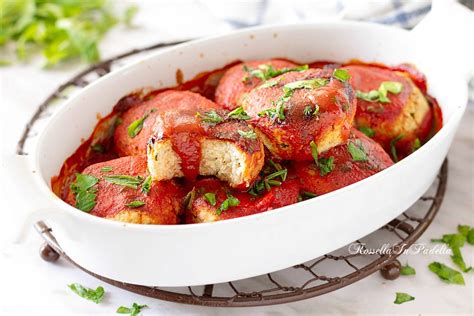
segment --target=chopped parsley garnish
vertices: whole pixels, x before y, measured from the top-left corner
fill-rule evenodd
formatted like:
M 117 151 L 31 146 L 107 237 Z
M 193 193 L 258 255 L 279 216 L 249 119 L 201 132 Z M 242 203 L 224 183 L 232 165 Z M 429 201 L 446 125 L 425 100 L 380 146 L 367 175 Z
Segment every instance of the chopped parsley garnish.
M 256 133 L 252 130 L 246 131 L 238 130 L 237 132 L 243 137 L 249 139 L 256 139 L 257 137 Z
M 291 91 L 298 89 L 313 89 L 321 87 L 327 85 L 328 81 L 328 79 L 322 78 L 313 78 L 315 79 L 301 80 L 297 81 L 286 84 L 285 84 L 283 88 L 284 92 Z
M 394 303 L 396 304 L 400 304 L 411 301 L 415 300 L 415 297 L 412 296 L 406 293 L 398 292 L 396 292 L 396 297 Z
M 137 136 L 140 132 L 142 130 L 145 120 L 148 118 L 149 114 L 145 114 L 143 117 L 138 119 L 134 121 L 128 126 L 127 130 L 129 137 L 133 138 Z
M 248 75 L 243 78 L 242 82 L 246 83 L 253 77 L 258 78 L 263 81 L 273 78 L 285 73 L 293 71 L 303 71 L 308 69 L 309 67 L 308 65 L 304 65 L 291 68 L 276 69 L 270 64 L 260 64 L 257 69 L 252 69 L 245 65 L 243 67 L 244 71 L 248 72 Z
M 276 80 L 267 81 L 259 86 L 258 89 L 263 89 L 276 86 L 277 84 L 278 86 L 279 81 L 278 79 L 274 79 Z
M 222 203 L 216 211 L 217 216 L 218 215 L 221 215 L 222 212 L 227 210 L 231 207 L 238 206 L 240 203 L 240 201 L 236 198 L 233 196 L 229 194 L 227 197 L 227 199 L 222 202 Z
M 392 158 L 394 162 L 398 162 L 399 160 L 396 147 L 396 143 L 404 137 L 404 135 L 402 134 L 398 135 L 398 136 L 391 140 L 390 145 L 390 150 Z
M 132 208 L 138 208 L 145 205 L 146 203 L 142 201 L 136 200 L 131 202 L 130 202 L 125 205 L 126 206 Z
M 110 183 L 127 187 L 134 189 L 137 189 L 140 184 L 141 184 L 143 180 L 140 176 L 134 177 L 135 176 L 121 175 L 112 175 L 110 176 L 105 176 L 104 179 L 105 180 Z
M 451 260 L 464 272 L 468 272 L 472 270 L 472 267 L 467 267 L 463 257 L 460 249 L 464 246 L 466 239 L 466 235 L 464 235 L 465 231 L 464 227 L 460 225 L 458 228 L 459 233 L 455 234 L 447 234 L 443 235 L 441 239 L 432 239 L 431 242 L 441 242 L 447 244 L 450 249 L 451 249 L 452 253 Z
M 309 199 L 317 197 L 317 194 L 316 194 L 312 192 L 306 191 L 302 191 L 298 197 L 298 201 L 308 200 Z
M 382 82 L 377 90 L 371 90 L 367 92 L 364 92 L 357 90 L 356 93 L 357 98 L 367 101 L 372 102 L 390 103 L 390 99 L 388 97 L 388 93 L 397 94 L 403 90 L 403 86 L 400 82 L 386 81 Z
M 97 194 L 96 196 L 97 189 L 95 186 L 99 181 L 99 179 L 93 176 L 85 174 L 81 174 L 77 173 L 75 182 L 71 183 L 70 188 L 75 195 L 76 202 L 75 207 L 85 212 L 89 212 L 95 207 Z
M 132 307 L 121 306 L 117 309 L 116 313 L 121 314 L 130 314 L 131 316 L 135 316 L 139 314 L 143 308 L 148 308 L 148 306 L 146 305 L 138 305 L 137 303 L 133 303 Z
M 203 195 L 206 200 L 211 206 L 215 206 L 216 204 L 216 197 L 215 193 L 209 192 Z
M 113 167 L 109 166 L 105 166 L 101 168 L 101 172 L 109 172 L 113 170 Z
M 258 113 L 258 116 L 262 117 L 267 116 L 271 119 L 274 120 L 277 118 L 281 121 L 285 120 L 285 116 L 284 112 L 285 108 L 285 103 L 289 101 L 292 95 L 292 91 L 288 91 L 290 92 L 285 92 L 285 94 L 276 102 L 276 106 L 277 107 L 264 110 Z
M 349 142 L 347 146 L 348 150 L 351 155 L 353 161 L 361 161 L 359 162 L 367 161 L 368 159 L 367 155 L 364 149 L 360 140 L 356 140 L 355 142 Z
M 416 274 L 416 270 L 412 267 L 408 265 L 408 262 L 406 265 L 401 267 L 400 272 L 400 274 L 406 276 L 410 275 L 414 275 Z
M 188 210 L 191 210 L 195 199 L 196 193 L 195 187 L 194 186 L 192 190 L 188 192 L 183 201 L 183 203 L 184 207 Z
M 201 118 L 202 121 L 208 123 L 217 124 L 223 122 L 224 120 L 215 110 L 211 110 L 202 114 L 199 112 L 196 113 L 196 116 Z
M 88 288 L 85 287 L 80 284 L 76 283 L 72 283 L 74 284 L 69 284 L 68 287 L 75 293 L 81 297 L 94 302 L 98 305 L 103 299 L 105 292 L 104 288 L 101 286 L 97 287 L 95 290 Z
M 350 76 L 347 70 L 343 69 L 335 69 L 333 73 L 333 76 L 337 79 L 342 82 L 345 82 L 350 79 Z
M 412 148 L 412 152 L 414 152 L 420 148 L 421 147 L 421 143 L 419 138 L 417 138 L 413 141 Z
M 366 135 L 366 136 L 371 137 L 375 136 L 375 132 L 372 128 L 364 126 L 362 126 L 358 128 L 359 130 L 360 131 Z
M 101 144 L 97 144 L 99 143 L 92 145 L 91 147 L 92 151 L 99 153 L 104 153 L 105 151 L 105 147 Z
M 252 186 L 247 192 L 252 195 L 256 196 L 260 194 L 265 190 L 269 191 L 273 186 L 281 186 L 282 182 L 286 180 L 287 176 L 287 169 L 283 169 L 283 167 L 278 163 L 276 163 L 272 160 L 268 160 L 269 166 L 265 167 L 263 172 L 266 174 L 261 180 L 255 182 Z M 281 181 L 275 179 L 279 177 Z M 271 171 L 276 170 L 273 172 Z
M 319 168 L 321 177 L 322 176 L 324 176 L 333 171 L 335 166 L 334 165 L 334 158 L 335 157 L 331 156 L 327 158 L 319 158 L 318 155 L 318 151 L 316 143 L 312 140 L 310 143 L 311 152 L 316 165 Z
M 245 111 L 242 106 L 241 106 L 237 108 L 228 113 L 228 118 L 235 119 L 244 120 L 248 120 L 251 118 Z
M 144 181 L 141 189 L 143 193 L 148 194 L 150 190 L 152 181 L 152 177 L 149 175 Z
M 464 279 L 461 273 L 441 263 L 437 262 L 432 262 L 428 267 L 431 271 L 437 275 L 440 279 L 449 284 L 453 284 L 464 285 L 465 283 Z

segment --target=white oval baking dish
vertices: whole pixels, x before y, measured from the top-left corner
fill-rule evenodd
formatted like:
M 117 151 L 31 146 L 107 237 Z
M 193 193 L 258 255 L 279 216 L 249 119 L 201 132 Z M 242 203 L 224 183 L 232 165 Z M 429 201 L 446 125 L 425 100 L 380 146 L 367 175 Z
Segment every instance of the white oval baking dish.
M 472 53 L 466 43 L 454 39 L 448 34 L 458 29 L 473 16 L 453 3 L 441 11 L 452 10 L 450 18 L 454 23 L 442 26 L 445 33 L 438 33 L 436 14 L 429 18 L 416 30 L 411 32 L 368 23 L 345 22 L 259 27 L 208 39 L 194 41 L 165 50 L 103 77 L 84 89 L 65 104 L 59 112 L 50 120 L 39 139 L 33 162 L 17 157 L 16 170 L 22 169 L 29 179 L 33 177 L 35 181 L 29 184 L 30 207 L 35 211 L 34 218 L 44 220 L 50 225 L 61 247 L 77 263 L 86 269 L 108 278 L 129 283 L 152 286 L 179 286 L 217 283 L 259 275 L 301 263 L 343 246 L 379 228 L 412 205 L 430 186 L 445 158 L 467 102 L 466 78 L 469 70 L 474 68 L 468 56 Z M 95 217 L 74 208 L 56 197 L 50 189 L 50 178 L 58 173 L 63 162 L 93 130 L 97 114 L 106 115 L 120 98 L 130 92 L 143 87 L 174 86 L 177 67 L 183 71 L 186 80 L 201 72 L 218 68 L 238 59 L 245 60 L 262 59 L 271 57 L 284 57 L 304 63 L 315 60 L 346 61 L 354 58 L 369 62 L 379 62 L 391 65 L 407 62 L 415 64 L 427 75 L 430 93 L 437 98 L 443 110 L 446 125 L 427 144 L 410 156 L 392 167 L 360 182 L 320 197 L 265 213 L 221 222 L 189 225 L 154 226 L 127 224 Z M 440 38 L 445 43 L 447 47 L 435 39 Z M 457 50 L 452 49 L 452 45 L 458 45 Z

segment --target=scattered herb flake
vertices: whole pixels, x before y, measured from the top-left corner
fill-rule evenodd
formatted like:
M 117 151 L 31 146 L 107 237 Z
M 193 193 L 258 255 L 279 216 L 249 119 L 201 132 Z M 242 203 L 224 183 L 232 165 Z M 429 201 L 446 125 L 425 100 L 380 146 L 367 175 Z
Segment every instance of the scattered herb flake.
M 337 79 L 342 82 L 345 82 L 350 79 L 350 75 L 347 70 L 343 69 L 335 69 L 333 73 L 333 76 Z
M 142 183 L 143 179 L 139 176 L 136 177 L 127 175 L 113 175 L 109 176 L 105 176 L 104 179 L 105 180 L 110 183 L 127 187 L 134 189 L 137 189 L 140 184 Z
M 195 199 L 196 193 L 195 187 L 194 186 L 192 190 L 188 192 L 183 201 L 183 203 L 184 207 L 188 210 L 191 210 Z
M 149 175 L 144 181 L 141 188 L 143 193 L 148 194 L 151 188 L 152 179 L 153 178 Z
M 75 293 L 81 297 L 94 302 L 94 303 L 99 304 L 103 299 L 105 292 L 104 288 L 101 286 L 97 287 L 95 290 L 88 288 L 85 287 L 80 284 L 76 283 L 74 283 L 67 286 Z
M 395 163 L 399 161 L 399 160 L 396 147 L 396 143 L 404 137 L 404 135 L 402 134 L 398 135 L 398 136 L 391 140 L 390 145 L 390 150 L 392 158 Z
M 145 205 L 146 203 L 142 201 L 136 200 L 131 202 L 130 202 L 125 205 L 126 206 L 132 208 L 138 208 Z
M 390 103 L 390 99 L 388 97 L 388 93 L 397 94 L 401 92 L 403 88 L 402 84 L 398 82 L 386 81 L 387 82 L 382 82 L 377 90 L 372 90 L 365 92 L 357 90 L 356 93 L 357 98 L 370 102 Z
M 320 173 L 321 176 L 324 176 L 334 170 L 334 157 L 332 156 L 328 158 L 320 158 L 318 162 Z
M 85 174 L 81 174 L 77 173 L 76 176 L 75 182 L 71 183 L 70 187 L 71 191 L 75 194 L 75 201 L 76 199 L 75 207 L 85 212 L 89 212 L 95 207 L 96 203 L 96 193 L 97 189 L 94 187 L 99 181 L 99 179 L 93 176 Z
M 415 300 L 415 297 L 412 296 L 406 293 L 398 292 L 396 292 L 396 297 L 394 303 L 397 304 L 402 304 L 411 301 Z
M 231 207 L 238 206 L 240 203 L 240 201 L 236 198 L 233 196 L 229 194 L 227 197 L 227 199 L 222 202 L 222 203 L 216 211 L 217 216 L 218 215 L 221 215 L 222 212 L 227 210 Z
M 105 166 L 101 168 L 101 172 L 109 172 L 113 170 L 113 167 L 109 166 Z
M 143 308 L 148 308 L 148 306 L 146 305 L 140 305 L 136 303 L 133 303 L 132 307 L 121 306 L 117 309 L 116 313 L 121 314 L 130 314 L 131 316 L 135 316 L 139 314 Z
M 220 123 L 224 121 L 222 117 L 214 110 L 211 110 L 202 114 L 199 112 L 196 113 L 196 116 L 201 118 L 202 121 L 208 123 L 216 124 Z
M 134 121 L 128 126 L 127 130 L 129 137 L 133 138 L 137 136 L 139 134 L 143 127 L 145 120 L 148 118 L 149 114 L 147 114 L 140 118 Z
M 347 146 L 348 150 L 352 157 L 352 160 L 355 161 L 363 162 L 369 160 L 360 140 L 356 140 L 356 142 L 349 142 Z
M 314 160 L 316 164 L 317 166 L 319 162 L 318 159 L 318 149 L 316 143 L 313 141 L 311 141 L 310 144 L 311 152 Z
M 228 118 L 235 119 L 244 120 L 248 120 L 251 118 L 245 111 L 242 106 L 241 106 L 237 108 L 228 113 Z
M 91 147 L 92 151 L 99 153 L 104 153 L 105 151 L 105 147 L 101 144 L 97 144 L 99 143 L 92 145 Z
M 371 128 L 366 126 L 362 126 L 358 128 L 359 130 L 360 131 L 365 134 L 365 135 L 369 137 L 374 137 L 375 135 L 375 131 Z
M 252 130 L 246 131 L 238 130 L 239 135 L 245 138 L 250 139 L 256 139 L 257 137 L 256 133 Z
M 414 275 L 416 274 L 416 270 L 407 263 L 407 264 L 400 269 L 400 274 L 406 276 L 410 275 Z
M 420 148 L 421 147 L 421 143 L 419 138 L 417 138 L 413 141 L 412 148 L 412 152 L 414 152 Z
M 449 284 L 465 285 L 464 279 L 461 273 L 441 263 L 437 262 L 433 262 L 428 265 L 430 271 L 431 271 L 437 275 L 440 279 Z
M 215 206 L 216 204 L 216 197 L 215 193 L 209 192 L 204 194 L 204 197 L 208 203 L 212 206 Z

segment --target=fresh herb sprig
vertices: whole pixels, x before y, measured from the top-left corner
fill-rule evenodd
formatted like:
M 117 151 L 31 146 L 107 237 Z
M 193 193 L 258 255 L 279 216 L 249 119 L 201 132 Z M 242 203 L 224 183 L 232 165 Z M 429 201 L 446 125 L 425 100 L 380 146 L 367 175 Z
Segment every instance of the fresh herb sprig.
M 144 308 L 148 308 L 148 306 L 146 305 L 140 305 L 136 303 L 133 303 L 132 307 L 121 306 L 117 309 L 116 313 L 121 314 L 130 314 L 131 316 L 135 316 L 139 314 Z
M 70 186 L 71 191 L 74 193 L 76 202 L 75 207 L 85 212 L 90 212 L 94 208 L 96 204 L 97 190 L 96 186 L 100 179 L 90 175 L 77 173 L 75 181 Z
M 357 89 L 356 94 L 357 98 L 367 101 L 372 102 L 390 103 L 390 99 L 388 97 L 388 93 L 399 94 L 403 89 L 403 85 L 399 82 L 390 81 L 382 82 L 377 90 L 372 90 L 365 92 L 358 90 Z
M 98 287 L 94 290 L 90 288 L 87 288 L 78 283 L 73 283 L 68 285 L 68 286 L 72 291 L 78 295 L 83 298 L 91 301 L 97 304 L 98 304 L 103 300 L 105 293 L 104 287 L 100 286 Z

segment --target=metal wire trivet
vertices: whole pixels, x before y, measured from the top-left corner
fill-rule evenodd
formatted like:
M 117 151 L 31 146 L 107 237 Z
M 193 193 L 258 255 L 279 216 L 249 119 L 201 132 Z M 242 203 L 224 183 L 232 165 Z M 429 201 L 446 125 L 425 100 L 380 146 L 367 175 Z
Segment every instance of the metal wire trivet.
M 151 287 L 129 284 L 106 278 L 86 270 L 71 260 L 57 242 L 51 229 L 43 222 L 38 222 L 35 227 L 45 241 L 40 253 L 45 261 L 56 261 L 60 256 L 87 273 L 103 281 L 132 292 L 158 299 L 188 304 L 222 307 L 256 306 L 278 304 L 296 301 L 325 294 L 353 283 L 380 270 L 386 279 L 398 278 L 400 265 L 396 258 L 412 245 L 432 222 L 443 201 L 447 182 L 447 161 L 445 161 L 435 182 L 425 195 L 409 209 L 383 227 L 367 236 L 345 247 L 310 261 L 283 270 L 252 278 L 224 283 L 201 286 L 174 288 Z M 17 147 L 17 154 L 26 155 L 33 150 L 38 134 L 54 112 L 73 94 L 98 78 L 124 65 L 134 59 L 138 59 L 150 52 L 179 43 L 159 44 L 131 51 L 116 57 L 104 61 L 83 71 L 67 82 L 63 84 L 42 103 L 27 125 Z M 374 249 L 384 249 L 383 253 L 377 253 Z

